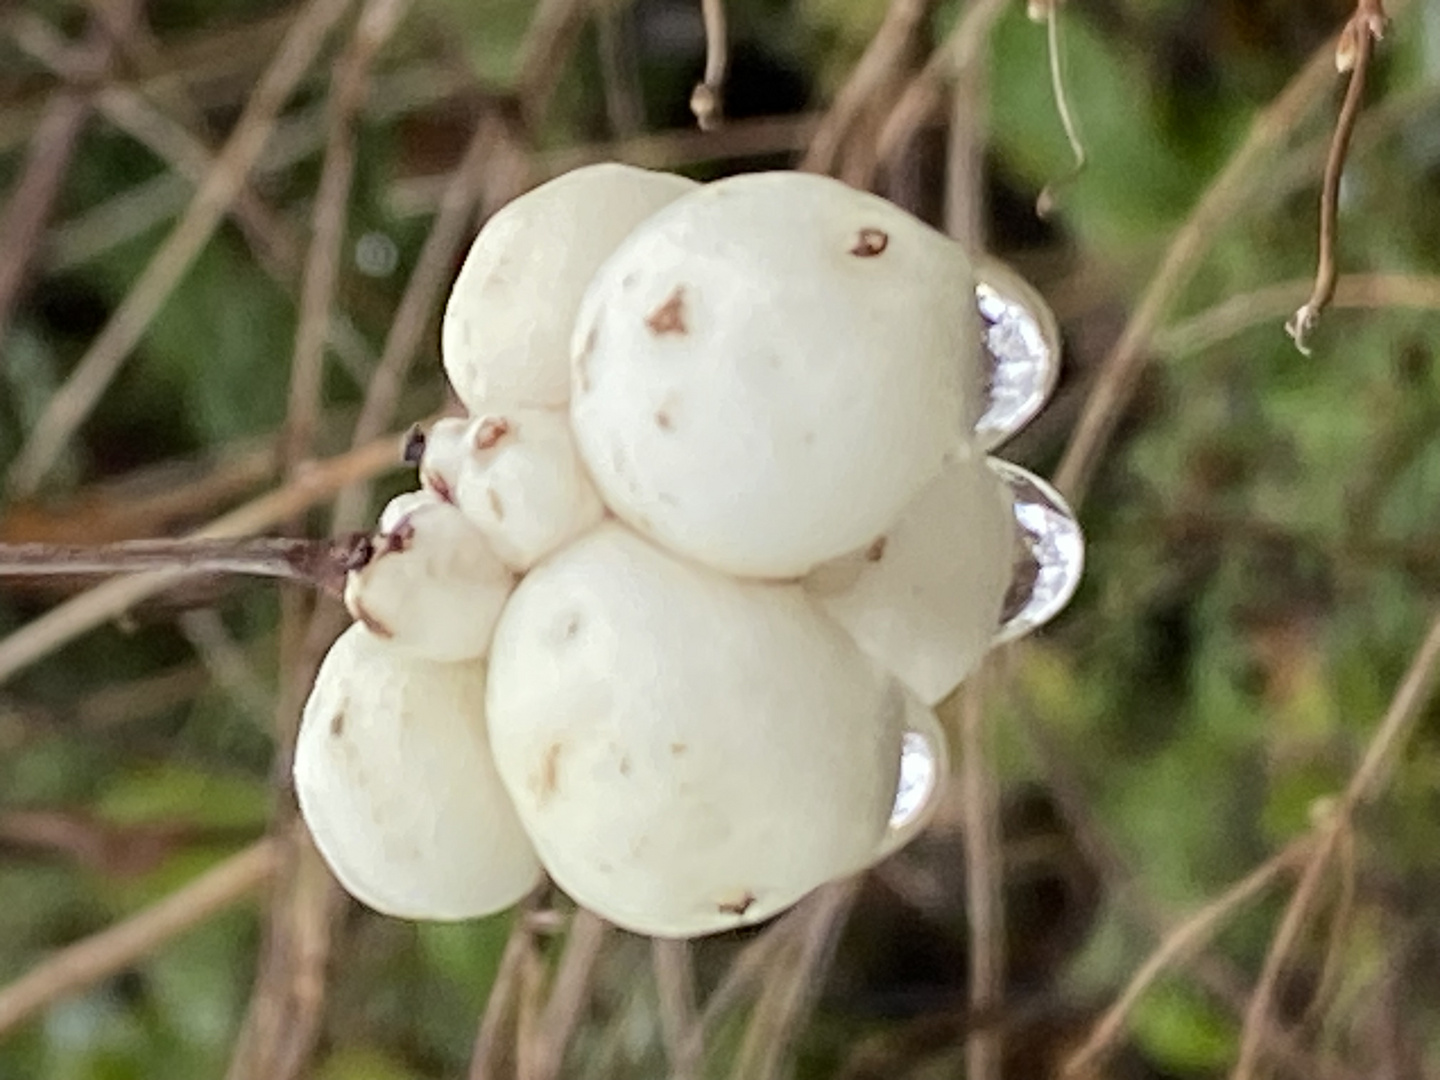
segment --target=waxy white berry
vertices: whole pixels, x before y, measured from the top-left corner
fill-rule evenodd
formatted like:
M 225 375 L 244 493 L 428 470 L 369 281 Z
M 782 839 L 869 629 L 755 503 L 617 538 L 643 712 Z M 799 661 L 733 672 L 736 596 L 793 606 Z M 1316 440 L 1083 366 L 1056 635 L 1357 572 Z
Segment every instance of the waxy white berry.
M 341 635 L 323 661 L 304 711 L 294 759 L 294 781 L 301 812 L 322 856 L 346 891 L 375 910 L 408 919 L 463 919 L 499 911 L 518 901 L 539 881 L 540 869 L 533 847 L 521 827 L 490 756 L 484 718 L 485 672 L 483 662 L 435 663 L 398 651 L 357 624 Z
M 483 533 L 454 506 L 428 490 L 397 496 L 381 514 L 379 530 L 372 539 L 373 552 L 367 564 L 348 574 L 343 598 L 350 613 L 375 635 L 410 653 L 432 660 L 449 661 L 481 657 L 486 653 L 499 613 L 514 585 L 514 577 L 489 545 Z
M 880 670 L 795 586 L 738 581 L 666 553 L 617 523 L 606 523 L 540 565 L 522 581 L 500 621 L 492 651 L 487 709 L 496 764 L 548 872 L 579 903 L 630 930 L 664 937 L 704 934 L 767 918 L 821 884 L 864 866 L 877 856 L 894 809 L 907 704 L 902 687 Z
M 696 185 L 687 178 L 609 163 L 575 169 L 508 203 L 488 220 L 471 247 L 450 295 L 442 327 L 442 352 L 445 370 L 458 397 L 472 414 L 517 406 L 563 407 L 569 396 L 569 335 L 581 297 L 595 270 L 637 224 Z
M 893 205 L 827 178 L 802 173 L 770 173 L 725 179 L 685 196 L 640 225 L 601 268 L 584 299 L 575 328 L 572 415 L 577 443 L 606 504 L 628 524 L 675 551 L 735 575 L 787 578 L 871 542 L 951 457 L 970 457 L 981 400 L 980 334 L 969 258 L 960 246 Z

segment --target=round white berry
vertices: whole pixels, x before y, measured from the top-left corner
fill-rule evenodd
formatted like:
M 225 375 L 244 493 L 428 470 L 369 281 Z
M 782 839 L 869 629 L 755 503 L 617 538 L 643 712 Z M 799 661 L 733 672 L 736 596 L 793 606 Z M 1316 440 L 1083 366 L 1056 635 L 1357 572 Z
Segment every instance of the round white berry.
M 578 902 L 631 931 L 660 936 L 700 935 L 768 918 L 819 885 L 869 863 L 886 834 L 896 795 L 905 705 L 903 688 L 873 665 L 795 586 L 737 581 L 666 553 L 613 521 L 584 536 L 527 575 L 506 607 L 492 649 L 487 705 L 496 764 L 548 872 Z
M 878 536 L 950 456 L 969 456 L 982 399 L 978 317 L 969 260 L 961 247 L 893 205 L 827 178 L 801 173 L 769 173 L 719 181 L 682 198 L 638 227 L 599 271 L 581 307 L 575 330 L 571 411 L 579 448 L 607 505 L 623 520 L 674 550 L 732 574 L 765 577 L 795 577 Z
M 357 899 L 378 911 L 408 919 L 463 919 L 492 913 L 517 902 L 539 881 L 539 864 L 496 772 L 489 750 L 484 719 L 485 674 L 483 662 L 437 663 L 406 655 L 354 624 L 336 641 L 322 664 L 306 705 L 295 751 L 293 774 L 301 812 L 320 852 L 340 883 Z
M 496 620 L 514 584 L 514 577 L 490 547 L 484 535 L 454 506 L 428 490 L 397 496 L 381 514 L 379 530 L 372 539 L 373 552 L 366 565 L 348 574 L 343 598 L 350 613 L 375 635 L 410 653 L 432 660 L 451 661 L 481 657 L 487 652 Z
M 442 352 L 445 370 L 458 397 L 475 415 L 497 406 L 563 406 L 569 397 L 568 340 L 582 293 L 599 265 L 637 224 L 696 185 L 688 179 L 618 164 L 600 164 L 577 169 L 546 183 L 506 205 L 486 222 L 471 248 L 450 295 L 442 327 Z
M 927 704 L 935 704 L 953 690 L 994 643 L 1001 626 L 1003 604 L 1013 573 L 1016 533 L 1008 489 L 981 458 L 952 463 L 905 508 L 895 525 L 864 549 L 818 568 L 804 580 L 804 587 L 874 660 L 896 675 Z
M 510 568 L 522 572 L 602 520 L 605 510 L 575 449 L 568 418 L 563 412 L 534 409 L 513 409 L 490 414 L 462 425 L 457 434 L 454 421 L 438 421 L 420 465 L 422 483 L 454 503 L 485 536 L 494 550 Z

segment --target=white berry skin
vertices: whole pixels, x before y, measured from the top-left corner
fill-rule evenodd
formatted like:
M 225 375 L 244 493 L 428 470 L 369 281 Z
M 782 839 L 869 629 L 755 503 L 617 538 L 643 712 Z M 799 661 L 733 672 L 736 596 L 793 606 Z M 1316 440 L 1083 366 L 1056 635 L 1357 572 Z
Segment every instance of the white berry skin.
M 568 344 L 576 310 L 593 273 L 638 223 L 698 185 L 682 177 L 611 163 L 582 167 L 552 180 L 507 204 L 487 221 L 474 242 L 450 294 L 442 326 L 442 357 L 453 390 L 472 414 L 515 406 L 561 407 L 568 401 L 570 384 Z
M 981 459 L 952 463 L 907 506 L 894 526 L 866 549 L 822 566 L 804 580 L 804 587 L 874 660 L 901 679 L 926 704 L 933 705 L 953 691 L 994 643 L 1013 570 L 1015 529 L 1008 490 Z
M 428 490 L 404 494 L 391 501 L 382 514 L 371 561 L 348 575 L 343 597 L 349 612 L 375 635 L 416 656 L 438 661 L 457 661 L 485 656 L 500 612 L 514 585 L 514 577 L 490 547 L 484 535 L 454 506 Z
M 820 176 L 770 172 L 720 181 L 682 198 L 638 227 L 599 271 L 581 307 L 572 344 L 574 376 L 571 410 L 578 446 L 607 505 L 623 520 L 673 550 L 742 577 L 791 578 L 865 543 L 885 529 L 949 456 L 970 456 L 981 399 L 980 333 L 970 263 L 962 248 L 888 202 Z
M 514 409 L 488 414 L 464 425 L 457 436 L 453 422 L 438 421 L 421 463 L 421 481 L 456 505 L 485 536 L 495 553 L 512 569 L 521 573 L 601 521 L 605 510 L 579 458 L 566 413 L 536 409 Z
M 574 899 L 603 917 L 640 934 L 693 937 L 767 919 L 816 887 L 869 863 L 886 833 L 897 785 L 904 700 L 900 685 L 880 671 L 794 586 L 738 581 L 667 554 L 617 523 L 606 523 L 540 565 L 522 581 L 503 614 L 492 650 L 487 705 L 495 762 L 548 872 Z
M 483 916 L 511 906 L 531 890 L 540 878 L 540 866 L 493 765 L 484 719 L 485 671 L 483 662 L 435 663 L 403 654 L 355 624 L 335 642 L 320 669 L 306 705 L 294 756 L 293 775 L 301 813 L 322 856 L 344 888 L 356 899 L 378 911 L 403 918 L 449 920 Z
M 467 434 L 471 425 L 470 418 L 444 417 L 435 422 L 424 435 L 423 450 L 418 470 L 419 478 L 423 488 L 448 502 L 454 502 L 454 490 L 463 464 L 470 455 L 470 444 Z

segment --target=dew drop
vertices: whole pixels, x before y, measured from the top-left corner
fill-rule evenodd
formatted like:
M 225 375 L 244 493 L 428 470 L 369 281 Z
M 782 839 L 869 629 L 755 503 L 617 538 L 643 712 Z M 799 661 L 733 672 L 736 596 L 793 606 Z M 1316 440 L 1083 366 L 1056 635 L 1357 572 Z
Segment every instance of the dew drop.
M 911 731 L 903 735 L 898 786 L 889 822 L 891 830 L 904 828 L 926 808 L 933 797 L 938 783 L 937 755 L 931 741 L 923 734 Z
M 976 301 L 981 315 L 987 364 L 984 412 L 976 425 L 976 435 L 983 449 L 992 450 L 1021 430 L 1040 410 L 1053 391 L 1059 372 L 1061 348 L 1058 328 L 1048 306 L 1034 289 L 1007 267 L 988 259 L 977 268 Z
M 990 458 L 990 466 L 1011 491 L 1016 528 L 1015 573 L 1002 612 L 997 644 L 1017 639 L 1049 621 L 1067 605 L 1079 585 L 1084 563 L 1084 542 L 1080 527 L 1067 503 L 1047 482 L 1008 462 Z

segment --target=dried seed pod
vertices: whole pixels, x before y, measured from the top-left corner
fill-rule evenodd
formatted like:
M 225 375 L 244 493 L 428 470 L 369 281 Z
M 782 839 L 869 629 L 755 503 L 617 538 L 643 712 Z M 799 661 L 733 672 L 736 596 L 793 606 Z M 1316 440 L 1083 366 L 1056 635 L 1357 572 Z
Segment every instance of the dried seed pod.
M 871 862 L 887 830 L 895 802 L 906 704 L 903 689 L 862 655 L 839 627 L 820 613 L 797 586 L 738 581 L 671 555 L 612 521 L 585 535 L 526 575 L 503 613 L 491 654 L 488 712 L 495 762 L 548 872 L 579 902 L 620 925 L 644 934 L 684 937 L 722 930 L 770 917 L 821 884 Z
M 507 204 L 488 220 L 471 247 L 449 298 L 442 327 L 442 353 L 446 372 L 457 395 L 472 413 L 517 406 L 563 407 L 569 396 L 568 340 L 581 297 L 596 269 L 630 231 L 648 216 L 696 186 L 692 180 L 609 162 L 577 169 L 545 184 Z
M 306 706 L 295 752 L 294 779 L 301 812 L 321 854 L 346 890 L 373 909 L 407 919 L 462 919 L 488 914 L 515 904 L 539 881 L 540 866 L 493 765 L 489 750 L 484 717 L 485 671 L 483 662 L 437 663 L 405 654 L 355 624 L 336 641 L 321 666 Z
M 350 613 L 375 635 L 410 653 L 432 660 L 453 661 L 484 656 L 501 609 L 514 586 L 514 578 L 489 545 L 483 533 L 454 506 L 428 490 L 397 496 L 383 511 L 369 563 L 348 575 L 343 598 Z
M 975 423 L 983 409 L 980 336 L 970 261 L 960 246 L 882 199 L 813 174 L 777 173 L 737 176 L 686 195 L 639 226 L 600 269 L 582 303 L 573 338 L 572 418 L 580 451 L 606 504 L 624 521 L 673 550 L 738 576 L 796 577 L 882 533 L 948 458 L 972 456 Z
M 866 548 L 818 568 L 804 580 L 804 587 L 868 654 L 900 679 L 926 703 L 933 705 L 953 691 L 994 642 L 1001 625 L 1003 604 L 1013 574 L 1016 534 L 1008 488 L 982 459 L 952 463 L 907 506 L 894 526 Z
M 421 482 L 452 502 L 481 530 L 493 549 L 511 569 L 522 572 L 602 520 L 605 510 L 576 452 L 566 413 L 549 410 L 515 409 L 487 415 L 463 425 L 457 433 L 454 420 L 437 422 L 421 465 Z

